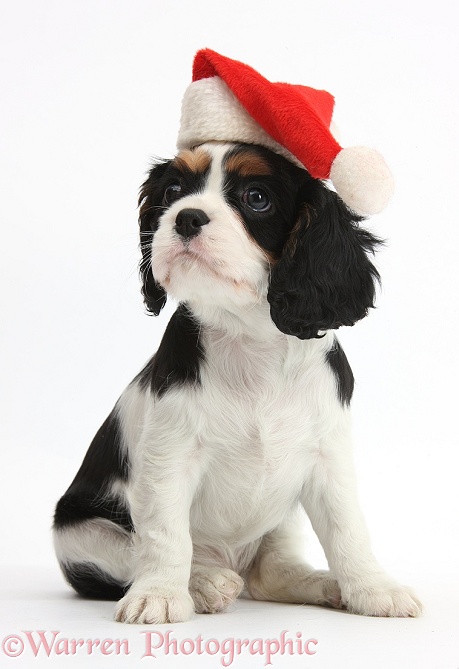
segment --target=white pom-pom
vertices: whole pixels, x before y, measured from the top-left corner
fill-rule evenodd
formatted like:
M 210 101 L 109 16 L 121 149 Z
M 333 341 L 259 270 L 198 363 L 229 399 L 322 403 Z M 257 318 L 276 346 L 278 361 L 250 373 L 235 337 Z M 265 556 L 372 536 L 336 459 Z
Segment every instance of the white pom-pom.
M 341 150 L 333 162 L 330 174 L 330 178 L 338 194 L 351 209 L 360 215 L 371 215 L 381 212 L 388 203 L 394 192 L 394 182 L 390 170 L 382 157 L 376 150 L 365 147 L 348 147 Z

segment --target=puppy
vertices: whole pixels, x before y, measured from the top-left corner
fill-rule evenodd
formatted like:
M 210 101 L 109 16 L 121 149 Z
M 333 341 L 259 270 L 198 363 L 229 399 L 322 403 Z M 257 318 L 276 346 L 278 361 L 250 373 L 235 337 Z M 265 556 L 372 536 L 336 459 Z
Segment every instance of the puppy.
M 187 621 L 194 613 L 223 611 L 246 587 L 253 599 L 330 606 L 370 616 L 418 616 L 422 606 L 413 594 L 387 576 L 371 552 L 367 530 L 358 505 L 351 455 L 349 417 L 354 378 L 333 330 L 356 323 L 373 305 L 378 274 L 370 259 L 379 241 L 359 226 L 360 218 L 320 181 L 277 154 L 259 146 L 213 142 L 180 152 L 173 160 L 156 163 L 142 187 L 140 199 L 141 272 L 146 309 L 158 315 L 169 294 L 179 303 L 155 355 L 125 390 L 94 439 L 73 482 L 57 505 L 54 520 L 54 540 L 58 561 L 69 584 L 84 597 L 118 600 L 116 621 L 153 624 Z M 315 571 L 304 559 L 303 527 L 306 513 L 326 553 L 330 571 Z

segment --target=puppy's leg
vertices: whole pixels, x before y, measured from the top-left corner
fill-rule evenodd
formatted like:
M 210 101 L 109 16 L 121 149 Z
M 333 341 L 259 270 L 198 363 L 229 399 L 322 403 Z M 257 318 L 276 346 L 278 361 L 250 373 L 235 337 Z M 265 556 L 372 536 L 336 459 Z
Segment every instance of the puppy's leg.
M 340 590 L 337 581 L 326 571 L 314 570 L 304 559 L 305 536 L 303 531 L 304 523 L 304 510 L 296 507 L 276 529 L 264 537 L 248 576 L 248 589 L 253 599 L 282 602 L 323 605 L 341 608 Z
M 171 414 L 155 415 L 154 433 L 147 430 L 137 448 L 137 459 L 134 463 L 133 483 L 128 493 L 130 511 L 135 529 L 134 558 L 134 578 L 132 586 L 117 606 L 116 619 L 121 622 L 145 624 L 173 623 L 187 620 L 192 617 L 194 609 L 193 601 L 188 590 L 192 553 L 189 519 L 191 505 L 200 475 L 200 462 L 198 445 L 195 439 L 190 437 L 191 429 L 172 402 L 169 408 Z
M 124 595 L 132 579 L 131 571 L 132 551 L 132 534 L 115 523 L 102 518 L 94 518 L 65 526 L 54 530 L 54 544 L 57 557 L 64 576 L 71 586 L 81 595 L 87 598 L 117 600 Z
M 371 616 L 414 617 L 421 613 L 422 605 L 409 589 L 400 585 L 386 574 L 377 562 L 371 550 L 368 532 L 358 503 L 355 478 L 353 467 L 347 419 L 344 412 L 330 436 L 320 444 L 309 476 L 304 486 L 302 500 L 305 509 L 324 549 L 332 573 L 339 583 L 343 605 L 351 612 Z

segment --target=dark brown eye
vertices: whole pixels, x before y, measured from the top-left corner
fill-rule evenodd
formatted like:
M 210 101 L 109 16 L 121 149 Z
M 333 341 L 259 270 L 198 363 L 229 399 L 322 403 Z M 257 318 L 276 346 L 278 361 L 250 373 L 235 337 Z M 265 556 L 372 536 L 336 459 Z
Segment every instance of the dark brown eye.
M 182 193 L 182 187 L 179 182 L 175 182 L 166 188 L 164 195 L 163 200 L 165 204 L 170 205 L 181 197 Z
M 243 193 L 242 197 L 242 201 L 249 207 L 254 211 L 260 213 L 269 211 L 271 208 L 271 202 L 267 194 L 262 190 L 258 188 L 250 188 Z

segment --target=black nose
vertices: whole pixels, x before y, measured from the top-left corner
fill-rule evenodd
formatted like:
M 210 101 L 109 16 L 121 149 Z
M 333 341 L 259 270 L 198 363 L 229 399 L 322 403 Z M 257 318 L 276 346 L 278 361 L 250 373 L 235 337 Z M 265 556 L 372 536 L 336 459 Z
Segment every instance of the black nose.
M 202 226 L 208 224 L 210 220 L 205 213 L 205 212 L 199 209 L 188 208 L 182 210 L 177 214 L 175 228 L 178 234 L 186 239 L 192 238 L 200 233 Z

